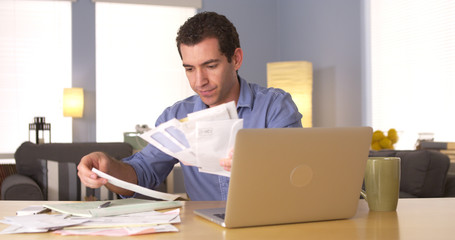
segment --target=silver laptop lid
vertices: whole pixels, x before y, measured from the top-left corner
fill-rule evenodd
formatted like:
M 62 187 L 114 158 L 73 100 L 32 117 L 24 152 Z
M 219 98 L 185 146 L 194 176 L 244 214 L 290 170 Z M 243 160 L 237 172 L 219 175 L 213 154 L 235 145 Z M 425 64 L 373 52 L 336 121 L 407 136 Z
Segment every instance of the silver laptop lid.
M 238 132 L 234 152 L 229 191 L 226 209 L 225 223 L 227 227 L 239 227 L 300 222 L 351 218 L 356 211 L 372 134 L 372 129 L 368 127 L 354 127 L 352 128 L 311 128 L 261 129 L 243 129 Z

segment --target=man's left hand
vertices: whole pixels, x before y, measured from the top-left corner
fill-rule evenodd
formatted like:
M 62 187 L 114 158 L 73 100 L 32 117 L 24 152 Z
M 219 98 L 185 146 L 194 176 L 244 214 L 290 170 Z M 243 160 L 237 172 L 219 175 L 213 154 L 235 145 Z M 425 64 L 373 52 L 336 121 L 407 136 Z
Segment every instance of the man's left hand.
M 232 159 L 234 150 L 232 149 L 229 153 L 227 158 L 220 159 L 220 164 L 226 171 L 230 171 L 231 169 L 232 163 Z

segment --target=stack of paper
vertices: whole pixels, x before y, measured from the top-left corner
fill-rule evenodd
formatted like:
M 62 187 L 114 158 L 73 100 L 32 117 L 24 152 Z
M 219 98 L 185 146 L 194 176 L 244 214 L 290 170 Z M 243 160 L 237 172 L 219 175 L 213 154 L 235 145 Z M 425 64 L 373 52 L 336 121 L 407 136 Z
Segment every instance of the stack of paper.
M 127 199 L 113 200 L 109 201 L 110 203 L 109 207 L 99 208 L 100 204 L 100 201 L 94 201 L 75 203 L 70 203 L 48 204 L 42 205 L 45 207 L 58 212 L 75 216 L 92 218 L 90 217 L 98 217 L 115 216 L 125 214 L 144 212 L 148 211 L 166 209 L 173 208 L 177 208 L 182 206 L 182 202 L 178 201 L 153 201 L 141 199 L 129 198 Z
M 60 214 L 61 215 L 36 214 L 38 215 L 30 215 L 20 216 L 6 217 L 2 220 L 0 222 L 6 224 L 11 225 L 1 232 L 1 234 L 20 233 L 31 233 L 46 232 L 52 230 L 75 225 L 81 224 L 88 221 L 88 219 L 78 219 L 68 218 L 68 216 Z
M 137 199 L 124 199 L 122 200 L 113 200 L 109 206 L 105 208 L 97 208 L 102 202 L 85 202 L 75 203 L 53 204 L 43 205 L 46 207 L 65 214 L 42 214 L 22 216 L 6 217 L 0 222 L 11 225 L 0 233 L 0 234 L 21 233 L 33 233 L 53 231 L 56 233 L 64 235 L 93 235 L 120 236 L 135 235 L 162 232 L 177 232 L 178 230 L 173 224 L 181 222 L 179 209 L 166 212 L 149 211 L 153 209 L 173 208 L 183 205 L 179 202 L 160 202 Z M 135 213 L 119 214 L 123 212 L 133 212 Z
M 227 157 L 229 153 L 234 147 L 236 133 L 243 127 L 243 120 L 238 118 L 234 101 L 228 103 L 189 114 L 187 118 L 183 120 L 172 119 L 141 135 L 142 138 L 162 151 L 176 158 L 183 164 L 196 166 L 203 172 L 226 176 L 230 177 L 230 172 L 224 170 L 219 164 L 219 160 Z
M 77 225 L 61 229 L 54 232 L 55 233 L 63 235 L 92 235 L 115 236 L 121 236 L 138 235 L 163 232 L 177 232 L 179 231 L 173 224 L 182 222 L 179 215 L 180 211 L 181 210 L 178 209 L 170 211 L 164 213 L 153 211 L 121 215 L 108 217 L 90 218 L 87 222 Z

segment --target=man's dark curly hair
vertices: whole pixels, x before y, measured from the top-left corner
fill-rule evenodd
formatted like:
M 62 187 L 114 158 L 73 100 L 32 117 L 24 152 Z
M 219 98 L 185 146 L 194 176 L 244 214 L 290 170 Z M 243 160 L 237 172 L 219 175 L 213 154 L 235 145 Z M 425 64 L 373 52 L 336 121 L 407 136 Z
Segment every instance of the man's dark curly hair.
M 188 19 L 180 28 L 177 34 L 176 42 L 180 57 L 182 57 L 180 48 L 181 44 L 192 46 L 199 43 L 205 39 L 212 37 L 218 39 L 220 52 L 227 57 L 228 62 L 231 62 L 233 56 L 236 48 L 240 48 L 240 43 L 238 34 L 234 25 L 223 15 L 213 12 L 202 12 Z

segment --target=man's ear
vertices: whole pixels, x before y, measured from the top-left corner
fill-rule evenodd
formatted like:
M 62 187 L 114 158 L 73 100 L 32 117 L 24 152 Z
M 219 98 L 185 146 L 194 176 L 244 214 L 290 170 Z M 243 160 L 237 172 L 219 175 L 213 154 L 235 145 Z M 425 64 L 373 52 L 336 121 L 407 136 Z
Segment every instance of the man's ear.
M 243 60 L 243 50 L 241 48 L 237 48 L 234 53 L 233 57 L 232 58 L 232 62 L 234 66 L 235 70 L 239 70 L 242 64 Z

